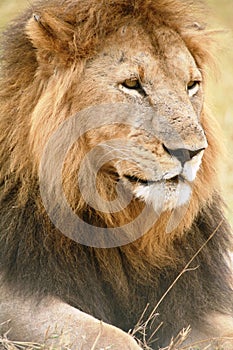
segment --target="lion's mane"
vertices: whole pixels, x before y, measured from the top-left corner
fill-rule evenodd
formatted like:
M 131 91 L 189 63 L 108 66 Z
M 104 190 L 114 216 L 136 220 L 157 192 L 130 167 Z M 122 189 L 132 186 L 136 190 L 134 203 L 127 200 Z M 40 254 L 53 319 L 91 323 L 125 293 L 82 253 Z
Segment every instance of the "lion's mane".
M 54 126 L 48 121 L 48 133 L 52 133 L 62 121 L 58 116 L 66 110 L 66 118 L 72 108 L 72 86 L 74 79 L 78 80 L 85 66 L 85 62 L 95 56 L 105 41 L 116 29 L 133 21 L 140 24 L 152 38 L 157 27 L 164 25 L 172 28 L 180 35 L 205 76 L 207 67 L 212 63 L 211 45 L 212 37 L 204 27 L 198 11 L 192 1 L 166 0 L 125 0 L 101 1 L 97 0 L 69 1 L 50 0 L 38 2 L 22 16 L 15 20 L 3 36 L 0 87 L 0 163 L 0 206 L 1 210 L 0 233 L 0 267 L 12 289 L 23 295 L 37 294 L 38 298 L 48 295 L 54 295 L 82 310 L 128 331 L 136 324 L 146 305 L 150 303 L 149 311 L 159 300 L 187 263 L 215 231 L 215 235 L 201 251 L 191 265 L 193 271 L 182 276 L 161 304 L 159 310 L 164 326 L 160 331 L 163 336 L 174 334 L 191 323 L 198 323 L 209 310 L 226 312 L 232 308 L 232 293 L 227 283 L 229 271 L 226 260 L 231 241 L 230 231 L 223 214 L 221 197 L 219 193 L 216 172 L 220 147 L 215 124 L 205 107 L 202 116 L 202 123 L 207 136 L 209 146 L 205 154 L 202 170 L 202 184 L 196 187 L 195 200 L 179 228 L 170 235 L 163 233 L 163 222 L 137 241 L 123 247 L 108 249 L 97 249 L 80 245 L 64 236 L 53 226 L 43 209 L 40 198 L 38 179 L 38 165 L 33 152 L 30 136 L 30 119 L 38 102 L 43 103 L 46 117 L 50 113 Z M 97 215 L 95 211 L 79 206 L 79 215 L 91 223 L 102 220 L 99 225 L 109 224 L 109 217 Z M 172 315 L 180 315 L 173 330 L 169 320 Z M 57 85 L 52 85 L 48 80 L 57 69 Z M 46 101 L 52 101 L 52 110 L 47 111 Z M 88 107 L 88 100 L 80 103 L 80 109 Z M 45 90 L 47 95 L 41 102 Z

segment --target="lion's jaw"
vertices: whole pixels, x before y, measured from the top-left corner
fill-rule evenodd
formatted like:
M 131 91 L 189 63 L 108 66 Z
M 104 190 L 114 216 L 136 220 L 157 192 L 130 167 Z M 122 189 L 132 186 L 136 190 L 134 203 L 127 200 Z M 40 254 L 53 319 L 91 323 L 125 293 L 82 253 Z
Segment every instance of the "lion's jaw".
M 161 179 L 153 181 L 151 178 L 145 180 L 145 175 L 142 179 L 135 176 L 130 177 L 129 175 L 123 176 L 126 186 L 130 183 L 131 190 L 135 197 L 149 205 L 153 206 L 154 210 L 158 213 L 165 211 L 170 210 L 183 206 L 187 206 L 190 200 L 192 192 L 192 187 L 202 162 L 204 150 L 183 165 L 181 166 L 177 166 L 169 172 L 161 173 Z

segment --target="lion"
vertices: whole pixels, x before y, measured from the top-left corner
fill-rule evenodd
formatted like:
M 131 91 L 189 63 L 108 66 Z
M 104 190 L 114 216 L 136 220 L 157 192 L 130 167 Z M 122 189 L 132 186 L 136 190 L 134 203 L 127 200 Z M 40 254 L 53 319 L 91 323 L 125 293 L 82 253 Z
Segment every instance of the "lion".
M 221 159 L 221 137 L 204 98 L 209 67 L 214 65 L 213 36 L 203 21 L 203 9 L 189 0 L 113 0 L 109 1 L 89 0 L 50 0 L 37 2 L 10 25 L 2 37 L 2 44 L 0 89 L 1 159 L 0 284 L 0 323 L 10 320 L 9 336 L 12 340 L 43 343 L 46 339 L 48 346 L 75 349 L 141 349 L 146 346 L 155 349 L 169 346 L 171 339 L 190 326 L 190 337 L 183 343 L 187 347 L 213 348 L 219 344 L 225 349 L 233 349 L 233 311 L 232 268 L 230 264 L 230 252 L 232 248 L 232 234 L 228 223 L 224 216 L 224 207 L 218 179 L 218 164 Z

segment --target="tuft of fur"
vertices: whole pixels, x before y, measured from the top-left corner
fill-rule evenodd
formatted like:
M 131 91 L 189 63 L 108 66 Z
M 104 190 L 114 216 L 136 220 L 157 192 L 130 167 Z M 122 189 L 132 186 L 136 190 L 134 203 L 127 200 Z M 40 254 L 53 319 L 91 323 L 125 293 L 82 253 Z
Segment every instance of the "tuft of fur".
M 205 154 L 200 178 L 194 190 L 194 199 L 184 219 L 178 229 L 169 236 L 165 232 L 166 218 L 162 218 L 144 237 L 126 246 L 109 249 L 98 249 L 82 246 L 64 236 L 53 226 L 43 208 L 40 197 L 38 179 L 38 163 L 33 150 L 31 136 L 31 118 L 35 116 L 34 110 L 40 102 L 47 118 L 43 121 L 47 127 L 47 139 L 65 119 L 72 115 L 75 82 L 79 80 L 85 68 L 85 64 L 99 52 L 108 38 L 115 33 L 118 28 L 126 26 L 130 23 L 141 26 L 153 42 L 158 28 L 165 25 L 178 33 L 195 59 L 203 73 L 212 62 L 211 46 L 212 38 L 211 33 L 205 29 L 196 2 L 176 0 L 64 0 L 50 0 L 37 2 L 12 24 L 3 36 L 1 54 L 0 99 L 0 190 L 1 219 L 0 224 L 0 269 L 4 275 L 4 279 L 16 292 L 25 296 L 33 294 L 40 298 L 49 295 L 55 296 L 83 311 L 127 331 L 133 328 L 148 303 L 150 312 L 188 262 L 218 226 L 222 222 L 215 235 L 195 259 L 192 265 L 193 271 L 184 274 L 161 304 L 158 311 L 160 315 L 153 323 L 154 330 L 162 320 L 164 325 L 155 336 L 160 340 L 153 346 L 166 345 L 171 337 L 190 324 L 200 329 L 209 312 L 232 313 L 233 300 L 227 256 L 232 243 L 231 233 L 223 213 L 223 206 L 216 177 L 220 146 L 216 126 L 209 113 L 205 108 L 202 114 L 202 124 L 207 136 L 209 146 Z M 85 221 L 101 226 L 112 226 L 111 217 L 99 213 L 86 207 L 80 198 L 75 197 L 76 209 Z M 117 219 L 118 225 L 131 220 L 142 207 L 136 205 Z M 71 193 L 70 182 L 76 169 L 70 161 L 66 185 Z M 80 103 L 80 110 L 89 104 L 88 98 Z M 56 71 L 56 84 L 50 79 Z M 99 190 L 106 196 L 106 189 L 102 186 Z M 172 317 L 176 317 L 176 322 L 171 322 Z M 42 142 L 45 136 L 41 135 Z

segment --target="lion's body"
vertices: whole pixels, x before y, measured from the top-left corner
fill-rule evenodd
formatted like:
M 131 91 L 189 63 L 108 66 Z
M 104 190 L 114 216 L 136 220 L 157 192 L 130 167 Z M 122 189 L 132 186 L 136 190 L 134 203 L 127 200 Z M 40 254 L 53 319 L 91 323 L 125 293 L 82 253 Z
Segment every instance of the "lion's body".
M 43 328 L 57 321 L 60 328 L 67 323 L 73 334 L 76 349 L 82 346 L 82 333 L 87 340 L 86 349 L 92 349 L 93 334 L 92 319 L 84 322 L 85 317 L 78 310 L 126 331 L 133 329 L 148 304 L 147 317 L 185 267 L 189 270 L 183 273 L 155 311 L 159 313 L 147 331 L 147 340 L 162 321 L 152 347 L 167 346 L 171 338 L 190 325 L 194 330 L 193 340 L 209 337 L 233 336 L 233 323 L 232 274 L 227 261 L 232 239 L 229 227 L 224 217 L 216 177 L 216 170 L 220 146 L 216 134 L 216 126 L 203 105 L 202 90 L 194 91 L 196 84 L 190 85 L 189 97 L 184 84 L 205 78 L 205 69 L 210 59 L 209 48 L 210 35 L 196 23 L 192 13 L 181 1 L 160 0 L 156 1 L 124 0 L 106 2 L 97 0 L 63 1 L 52 0 L 38 4 L 7 31 L 3 48 L 0 101 L 1 105 L 0 118 L 1 134 L 0 138 L 1 176 L 0 270 L 2 277 L 2 292 L 0 296 L 0 323 L 12 318 L 13 327 L 12 336 L 40 342 Z M 94 117 L 81 115 L 79 131 L 86 127 L 87 133 L 71 148 L 64 164 L 63 175 L 64 192 L 71 206 L 81 219 L 93 226 L 91 232 L 98 236 L 99 228 L 120 226 L 135 220 L 145 205 L 153 208 L 160 213 L 158 220 L 150 226 L 145 235 L 133 234 L 130 244 L 108 247 L 92 247 L 79 244 L 79 238 L 87 236 L 87 232 L 82 232 L 72 241 L 54 226 L 45 210 L 43 198 L 38 175 L 44 150 L 50 138 L 63 122 L 86 108 L 105 105 L 103 117 L 106 125 L 96 128 Z M 102 142 L 113 140 L 119 140 L 114 154 L 105 167 L 99 167 L 97 183 L 98 193 L 108 201 L 116 198 L 116 180 L 122 180 L 126 190 L 134 194 L 132 201 L 126 208 L 116 213 L 105 213 L 89 207 L 77 185 L 77 175 L 84 155 Z M 112 328 L 104 339 L 100 338 L 99 347 L 113 342 L 116 349 L 136 349 L 137 345 L 114 335 Z M 33 324 L 37 331 L 29 333 L 26 323 L 30 321 L 28 304 L 31 299 L 40 302 Z M 166 149 L 187 149 L 196 156 L 180 165 L 178 156 L 172 156 Z M 49 178 L 49 190 L 55 191 L 53 209 L 61 216 L 54 180 Z M 133 89 L 121 82 L 128 79 L 132 84 L 138 74 L 143 87 Z M 124 104 L 139 111 L 139 118 L 125 111 Z M 44 163 L 56 173 L 56 143 L 54 160 Z M 109 148 L 104 145 L 97 152 L 103 158 L 108 155 Z M 170 232 L 166 232 L 173 211 L 176 221 Z M 48 297 L 66 304 L 54 304 L 43 306 Z M 96 197 L 94 191 L 87 183 L 86 188 L 88 198 Z M 161 118 L 153 124 L 151 111 Z M 165 198 L 161 206 L 157 196 L 162 192 Z M 26 318 L 17 319 L 21 307 Z M 80 181 L 86 185 L 87 169 Z M 178 222 L 179 208 L 186 208 Z M 177 186 L 177 177 L 180 173 L 183 180 Z M 76 334 L 75 325 L 78 321 L 81 325 Z M 116 111 L 124 111 L 125 115 L 119 117 Z M 123 138 L 129 142 L 122 148 Z M 151 132 L 155 124 L 156 136 Z M 72 133 L 65 133 L 66 141 Z M 232 349 L 229 341 L 225 349 Z M 159 184 L 165 179 L 164 189 Z M 191 264 L 186 265 L 199 252 Z

